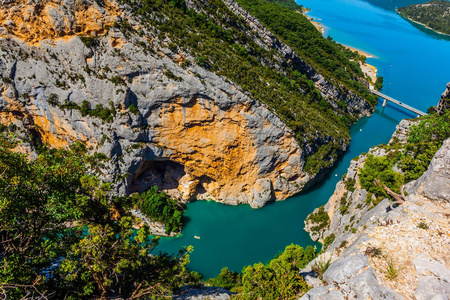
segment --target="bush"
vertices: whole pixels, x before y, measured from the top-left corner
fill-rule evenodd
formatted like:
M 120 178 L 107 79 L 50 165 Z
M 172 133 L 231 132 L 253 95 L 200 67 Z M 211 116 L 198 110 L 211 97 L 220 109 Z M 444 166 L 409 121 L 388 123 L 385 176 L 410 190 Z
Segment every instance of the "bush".
M 166 233 L 175 232 L 181 230 L 182 226 L 182 220 L 183 210 L 178 204 L 176 200 L 171 199 L 163 192 L 159 193 L 155 185 L 148 190 L 140 195 L 134 194 L 133 198 L 136 202 L 136 204 L 143 213 L 154 221 L 157 221 L 165 224 L 166 228 Z
M 98 43 L 98 39 L 96 37 L 88 36 L 80 36 L 81 41 L 83 42 L 86 47 L 90 48 L 96 46 Z
M 333 232 L 332 234 L 328 235 L 323 241 L 323 245 L 322 252 L 324 252 L 328 247 L 328 246 L 332 244 L 335 239 L 335 236 Z
M 309 246 L 305 249 L 297 245 L 288 245 L 280 255 L 278 255 L 266 265 L 260 263 L 250 266 L 244 268 L 242 274 L 242 287 L 238 287 L 240 294 L 236 295 L 236 299 L 297 299 L 309 289 L 307 284 L 299 273 L 300 269 L 304 268 L 308 263 L 316 257 L 316 252 L 313 247 Z
M 132 113 L 135 114 L 139 114 L 139 109 L 132 103 L 128 106 L 128 110 Z
M 216 278 L 212 278 L 207 281 L 209 285 L 218 287 L 222 287 L 230 291 L 242 285 L 242 275 L 237 272 L 233 272 L 231 271 L 226 267 L 222 269 L 220 273 Z
M 329 221 L 330 219 L 328 214 L 324 209 L 324 205 L 320 206 L 322 207 L 319 207 L 318 211 L 309 215 L 306 220 L 307 222 L 311 222 L 318 225 L 311 227 L 311 230 L 317 232 L 321 230 L 329 225 Z

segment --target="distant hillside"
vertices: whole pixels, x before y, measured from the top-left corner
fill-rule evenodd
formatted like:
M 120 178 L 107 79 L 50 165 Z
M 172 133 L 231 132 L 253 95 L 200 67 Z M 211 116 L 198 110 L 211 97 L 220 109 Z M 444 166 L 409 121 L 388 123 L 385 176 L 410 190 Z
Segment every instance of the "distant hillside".
M 433 0 L 427 3 L 411 5 L 406 7 L 399 8 L 397 11 L 404 17 L 421 24 L 426 26 L 440 33 L 450 35 L 450 1 L 443 1 Z

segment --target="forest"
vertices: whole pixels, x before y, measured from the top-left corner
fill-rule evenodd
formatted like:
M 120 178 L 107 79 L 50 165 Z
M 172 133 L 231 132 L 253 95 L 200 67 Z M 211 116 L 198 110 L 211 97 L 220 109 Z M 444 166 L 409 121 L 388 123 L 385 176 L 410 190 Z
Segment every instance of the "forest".
M 450 35 L 450 1 L 441 0 L 433 0 L 426 3 L 412 5 L 404 7 L 397 9 L 398 13 L 402 16 L 413 21 L 424 25 L 440 33 Z

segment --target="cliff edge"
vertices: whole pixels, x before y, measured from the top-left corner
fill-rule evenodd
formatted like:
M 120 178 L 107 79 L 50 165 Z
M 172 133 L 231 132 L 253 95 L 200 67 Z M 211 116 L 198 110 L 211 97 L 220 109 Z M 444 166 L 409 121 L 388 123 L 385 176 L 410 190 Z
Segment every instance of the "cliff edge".
M 390 200 L 377 197 L 361 186 L 363 169 L 369 157 L 374 158 L 393 156 L 393 148 L 402 149 L 408 140 L 408 133 L 417 121 L 404 120 L 399 125 L 388 146 L 373 147 L 368 154 L 363 154 L 352 161 L 347 173 L 337 185 L 334 194 L 324 206 L 316 210 L 305 221 L 306 229 L 314 240 L 320 240 L 324 244 L 322 253 L 305 269 L 303 274 L 309 283 L 315 287 L 300 299 L 448 299 L 450 295 L 450 228 L 449 224 L 450 210 L 450 195 L 448 189 L 450 185 L 450 139 L 445 140 L 442 146 L 434 156 L 426 172 L 416 180 L 407 184 L 405 189 L 407 193 L 401 205 L 393 205 Z M 324 267 L 322 274 L 312 271 L 329 264 L 328 268 Z M 400 162 L 394 168 L 400 171 Z

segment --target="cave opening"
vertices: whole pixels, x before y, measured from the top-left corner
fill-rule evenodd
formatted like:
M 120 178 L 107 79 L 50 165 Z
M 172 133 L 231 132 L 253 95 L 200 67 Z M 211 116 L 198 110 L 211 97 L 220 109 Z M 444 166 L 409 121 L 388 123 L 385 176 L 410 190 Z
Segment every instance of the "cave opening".
M 169 160 L 162 161 L 145 161 L 138 169 L 132 178 L 130 186 L 130 192 L 137 192 L 141 193 L 153 186 L 157 186 L 159 191 L 169 191 L 178 189 L 180 179 L 186 175 L 185 168 L 182 164 Z
M 129 192 L 133 193 L 137 192 L 141 194 L 153 186 L 157 186 L 158 191 L 163 191 L 172 198 L 176 199 L 182 202 L 191 201 L 198 199 L 207 199 L 211 197 L 205 188 L 205 187 L 213 181 L 210 177 L 203 175 L 197 178 L 193 177 L 187 173 L 183 164 L 170 160 L 147 160 L 142 163 L 132 177 L 129 186 Z

